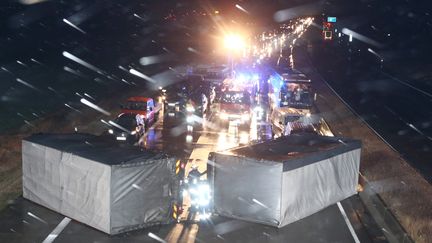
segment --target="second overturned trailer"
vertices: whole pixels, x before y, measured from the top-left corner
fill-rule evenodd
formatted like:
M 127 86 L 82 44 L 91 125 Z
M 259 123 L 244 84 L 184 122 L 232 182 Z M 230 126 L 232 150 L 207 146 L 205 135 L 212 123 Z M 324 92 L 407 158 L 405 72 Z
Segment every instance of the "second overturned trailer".
M 333 137 L 327 137 L 308 134 L 306 135 L 293 135 L 262 143 L 230 149 L 226 151 L 211 153 L 209 158 L 208 167 L 209 180 L 213 188 L 213 200 L 214 211 L 220 215 L 273 226 L 281 227 L 311 215 L 335 203 L 355 194 L 358 182 L 361 145 L 360 141 Z

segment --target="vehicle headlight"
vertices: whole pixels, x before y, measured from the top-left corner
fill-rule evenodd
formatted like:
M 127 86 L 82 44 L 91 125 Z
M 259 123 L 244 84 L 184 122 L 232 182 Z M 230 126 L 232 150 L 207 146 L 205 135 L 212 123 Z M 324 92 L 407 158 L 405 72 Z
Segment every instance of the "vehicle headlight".
M 205 206 L 209 204 L 210 200 L 210 190 L 209 185 L 200 185 L 198 188 L 199 196 L 198 201 L 199 205 Z
M 200 193 L 207 194 L 208 194 L 210 189 L 209 185 L 205 184 L 203 185 L 199 185 L 198 189 Z
M 241 119 L 245 121 L 250 119 L 250 115 L 247 113 L 243 114 L 242 113 Z
M 188 115 L 186 119 L 187 123 L 192 123 L 194 120 L 193 116 Z
M 211 213 L 202 213 L 204 214 L 199 214 L 200 219 L 204 220 L 209 219 L 211 215 L 209 214 Z
M 135 135 L 136 134 L 136 130 L 132 131 L 131 130 L 131 135 Z
M 225 112 L 221 112 L 220 114 L 220 118 L 223 120 L 228 120 L 229 117 L 227 113 Z
M 188 132 L 192 132 L 193 130 L 193 126 L 189 125 L 187 125 L 187 130 Z
M 254 111 L 258 113 L 259 112 L 263 112 L 263 108 L 259 106 L 258 106 L 254 108 Z
M 199 202 L 199 205 L 203 206 L 207 206 L 209 204 L 209 200 L 203 199 L 201 200 L 199 200 L 198 204 Z
M 195 112 L 195 108 L 193 106 L 189 105 L 186 106 L 186 111 L 189 112 Z
M 196 194 L 199 192 L 194 188 L 190 188 L 189 190 L 189 194 Z
M 109 134 L 113 134 L 113 130 L 111 129 L 109 129 L 108 132 Z

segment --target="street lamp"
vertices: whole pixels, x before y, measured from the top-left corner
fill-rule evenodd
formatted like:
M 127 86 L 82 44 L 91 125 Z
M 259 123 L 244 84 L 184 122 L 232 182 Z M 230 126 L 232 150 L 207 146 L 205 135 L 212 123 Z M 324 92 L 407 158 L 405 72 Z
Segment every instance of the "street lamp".
M 242 39 L 239 35 L 235 35 L 234 34 L 230 35 L 227 35 L 224 40 L 225 47 L 230 50 L 237 50 L 242 49 L 245 45 L 243 38 Z
M 233 74 L 234 72 L 234 60 L 233 53 L 237 51 L 241 51 L 245 47 L 245 43 L 242 37 L 238 35 L 232 34 L 225 36 L 224 41 L 225 48 L 228 49 L 231 63 L 231 78 L 235 77 L 234 76 Z

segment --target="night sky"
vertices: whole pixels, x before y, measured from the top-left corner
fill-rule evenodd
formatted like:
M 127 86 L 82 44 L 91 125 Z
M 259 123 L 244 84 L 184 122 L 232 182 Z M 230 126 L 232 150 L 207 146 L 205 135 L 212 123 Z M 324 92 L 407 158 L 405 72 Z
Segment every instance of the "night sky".
M 244 26 L 246 22 L 252 24 L 255 33 L 272 28 L 278 24 L 276 16 L 277 11 L 292 8 L 296 15 L 313 15 L 318 17 L 333 15 L 338 17 L 338 24 L 369 37 L 382 45 L 375 50 L 385 59 L 386 67 L 408 78 L 421 80 L 421 87 L 431 89 L 429 56 L 432 25 L 428 1 L 403 1 L 399 0 L 369 1 L 344 1 L 340 0 L 318 1 L 267 1 L 263 0 L 237 1 L 163 1 L 163 3 L 151 1 L 86 1 L 82 0 L 62 1 L 47 1 L 22 0 L 3 2 L 0 11 L 1 20 L 0 57 L 0 98 L 0 112 L 4 118 L 0 125 L 3 130 L 22 124 L 24 120 L 31 120 L 76 100 L 76 92 L 86 92 L 101 97 L 110 90 L 128 85 L 120 79 L 139 84 L 140 80 L 124 73 L 118 66 L 135 67 L 148 74 L 157 73 L 176 62 L 144 67 L 138 64 L 139 57 L 163 54 L 167 49 L 182 58 L 194 58 L 186 48 L 192 47 L 198 50 L 209 48 L 203 39 L 215 33 L 212 26 L 214 16 L 201 16 L 197 13 L 213 14 L 214 10 L 220 10 L 220 15 L 225 21 L 237 26 Z M 107 72 L 102 75 L 85 68 L 63 56 L 65 50 Z M 28 102 L 28 96 L 36 97 L 39 102 Z M 239 10 L 235 4 L 242 6 L 247 12 Z M 78 27 L 71 27 L 64 19 Z

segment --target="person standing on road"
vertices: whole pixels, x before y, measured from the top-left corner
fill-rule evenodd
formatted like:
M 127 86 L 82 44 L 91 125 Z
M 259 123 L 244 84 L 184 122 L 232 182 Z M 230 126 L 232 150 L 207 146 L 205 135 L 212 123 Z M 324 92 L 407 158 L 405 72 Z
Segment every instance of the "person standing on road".
M 144 134 L 145 128 L 145 124 L 143 116 L 139 114 L 137 114 L 135 118 L 136 118 L 137 129 L 138 127 L 137 131 L 140 137 L 141 136 Z
M 194 164 L 192 164 L 191 167 L 191 169 L 188 174 L 188 178 L 192 183 L 194 179 L 199 180 L 202 175 L 202 174 L 198 169 L 198 165 Z
M 301 97 L 301 95 L 303 91 L 301 88 L 302 87 L 297 87 L 295 91 L 295 101 L 298 101 L 296 102 L 300 101 Z

